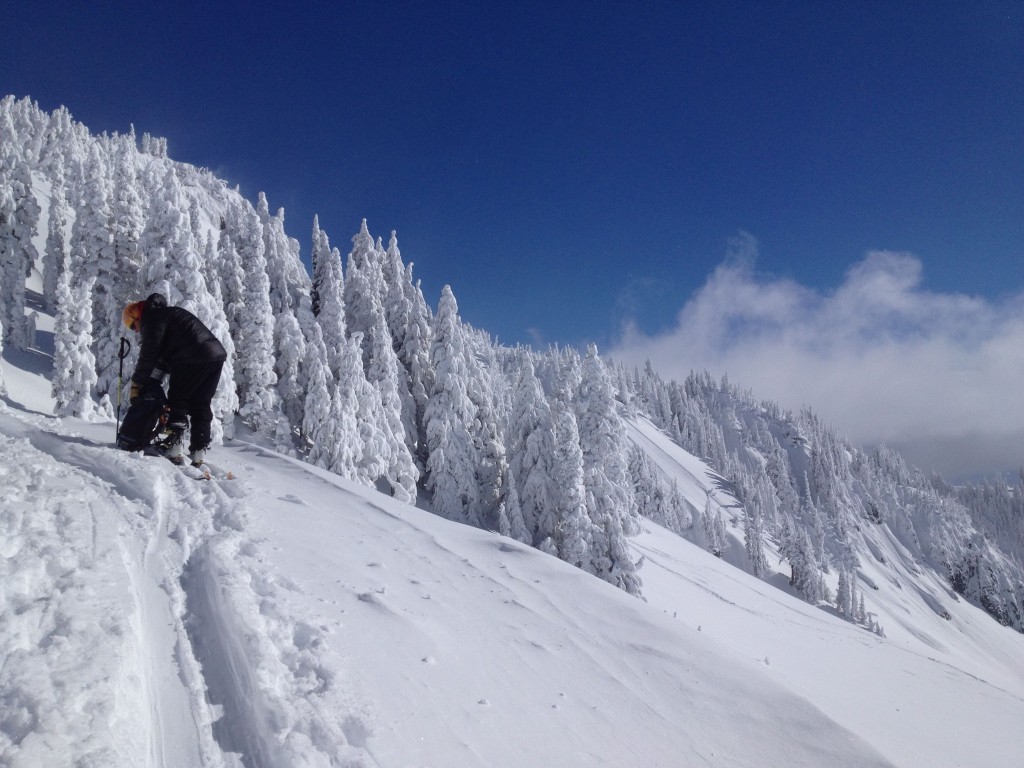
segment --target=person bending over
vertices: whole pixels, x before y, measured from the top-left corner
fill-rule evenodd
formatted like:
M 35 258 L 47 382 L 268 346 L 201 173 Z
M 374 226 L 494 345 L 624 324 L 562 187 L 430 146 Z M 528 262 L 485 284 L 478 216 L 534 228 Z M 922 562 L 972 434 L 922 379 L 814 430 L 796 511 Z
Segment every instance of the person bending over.
M 137 450 L 141 447 L 147 452 L 165 456 L 176 463 L 184 461 L 184 432 L 190 427 L 189 457 L 194 465 L 202 464 L 210 445 L 212 417 L 211 402 L 216 392 L 224 362 L 227 356 L 224 346 L 196 316 L 184 308 L 168 306 L 166 297 L 159 293 L 153 293 L 144 301 L 132 302 L 125 307 L 122 318 L 128 328 L 140 334 L 140 350 L 138 362 L 131 378 L 131 401 L 135 402 L 155 380 L 159 382 L 165 374 L 169 374 L 167 397 L 168 413 L 165 438 L 149 446 L 120 446 L 129 450 Z

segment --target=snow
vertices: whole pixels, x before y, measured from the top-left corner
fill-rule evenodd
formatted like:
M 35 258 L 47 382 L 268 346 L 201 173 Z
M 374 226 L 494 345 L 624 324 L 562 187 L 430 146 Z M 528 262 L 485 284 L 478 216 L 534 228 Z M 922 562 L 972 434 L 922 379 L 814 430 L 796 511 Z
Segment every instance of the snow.
M 53 418 L 46 371 L 52 319 L 40 314 L 37 350 L 4 352 L 3 373 L 8 392 L 0 412 L 0 765 L 20 766 L 440 766 L 955 766 L 1018 768 L 1024 763 L 1024 638 L 960 600 L 878 528 L 860 531 L 878 557 L 861 565 L 858 585 L 887 636 L 882 638 L 789 594 L 782 572 L 762 582 L 652 523 L 632 542 L 645 586 L 643 601 L 512 539 L 454 523 L 269 450 L 244 435 L 213 451 L 210 459 L 238 479 L 197 480 L 164 461 L 113 451 L 114 423 Z M 699 511 L 709 495 L 723 509 L 730 537 L 743 537 L 728 513 L 736 504 L 714 472 L 639 419 L 629 432 Z

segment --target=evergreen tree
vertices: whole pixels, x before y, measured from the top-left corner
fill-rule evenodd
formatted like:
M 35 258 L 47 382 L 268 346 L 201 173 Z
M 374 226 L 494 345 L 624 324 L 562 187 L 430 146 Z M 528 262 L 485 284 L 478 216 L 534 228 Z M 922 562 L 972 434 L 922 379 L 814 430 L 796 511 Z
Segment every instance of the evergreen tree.
M 752 510 L 748 504 L 745 510 L 744 520 L 745 548 L 751 572 L 756 577 L 761 577 L 768 571 L 768 564 L 764 549 L 762 517 Z
M 303 424 L 306 393 L 300 382 L 302 364 L 305 358 L 305 340 L 295 316 L 290 312 L 279 315 L 274 327 L 276 355 L 274 368 L 277 381 L 277 391 L 280 396 L 281 406 L 281 414 L 277 441 L 279 449 L 288 452 L 292 450 L 292 427 L 298 428 Z
M 518 376 L 514 390 L 510 429 L 511 460 L 510 477 L 514 477 L 517 485 L 516 493 L 523 522 L 530 535 L 529 544 L 538 544 L 546 538 L 554 536 L 557 523 L 553 489 L 554 462 L 556 448 L 553 418 L 550 407 L 543 393 L 530 356 L 526 351 L 520 351 L 518 358 Z
M 242 337 L 242 320 L 244 301 L 243 271 L 240 258 L 233 238 L 226 224 L 221 230 L 218 242 L 218 272 L 224 311 L 230 335 L 236 349 L 239 341 Z
M 312 235 L 311 263 L 312 267 L 311 292 L 311 306 L 314 316 L 319 316 L 321 309 L 321 291 L 325 281 L 332 281 L 336 279 L 333 275 L 328 272 L 330 266 L 327 261 L 332 255 L 327 236 L 320 228 L 318 215 L 314 215 Z
M 666 499 L 668 507 L 667 519 L 670 529 L 677 533 L 682 534 L 693 525 L 693 517 L 689 506 L 683 497 L 678 485 L 676 478 L 672 478 Z
M 787 515 L 785 519 L 780 549 L 780 555 L 791 563 L 791 583 L 810 603 L 816 603 L 826 598 L 826 588 L 814 552 L 813 545 L 807 531 L 797 526 L 792 517 Z
M 465 345 L 456 301 L 450 287 L 446 285 L 443 290 L 434 324 L 431 352 L 431 363 L 435 373 L 435 381 L 425 412 L 427 446 L 428 450 L 426 488 L 433 494 L 433 510 L 446 518 L 479 525 L 477 490 L 474 465 L 476 459 L 470 430 L 475 410 L 467 392 L 468 373 L 465 362 Z
M 850 582 L 846 570 L 840 570 L 836 598 L 836 605 L 837 609 L 840 614 L 852 619 L 854 614 L 853 604 L 854 605 Z
M 592 561 L 590 555 L 593 544 L 592 524 L 586 508 L 586 491 L 584 483 L 583 457 L 575 416 L 565 404 L 557 404 L 553 410 L 554 432 L 554 451 L 551 482 L 555 498 L 555 540 L 559 558 L 579 568 L 588 569 Z
M 68 206 L 63 177 L 63 168 L 54 177 L 52 184 L 49 204 L 48 229 L 43 261 L 43 300 L 45 308 L 56 313 L 58 285 L 61 274 L 67 267 L 68 250 L 66 232 L 68 217 Z
M 259 218 L 252 210 L 243 207 L 235 210 L 236 245 L 242 271 L 242 299 L 239 311 L 235 348 L 246 352 L 238 357 L 237 373 L 240 405 L 239 413 L 255 431 L 270 436 L 276 431 L 278 408 L 273 356 L 274 346 L 274 319 L 270 298 L 270 284 L 266 267 L 265 250 Z
M 499 533 L 526 544 L 531 544 L 532 538 L 523 520 L 522 511 L 517 490 L 517 485 L 514 472 L 510 467 L 509 474 L 509 489 L 505 499 L 504 509 L 505 513 L 504 518 L 507 522 L 507 528 L 499 528 Z
M 310 298 L 311 285 L 298 257 L 298 245 L 286 235 L 284 227 L 284 209 L 279 209 L 276 216 L 270 216 L 265 194 L 260 192 L 256 213 L 261 221 L 269 286 L 270 304 L 274 319 L 273 334 L 273 355 L 277 363 L 277 396 L 280 414 L 277 430 L 281 441 L 291 445 L 291 426 L 301 424 L 304 401 L 299 385 L 302 376 L 300 363 L 304 356 L 305 336 L 299 318 L 304 311 L 310 314 L 305 333 L 309 333 L 313 320 Z
M 127 299 L 135 294 L 139 289 L 137 277 L 144 258 L 140 250 L 140 243 L 146 220 L 146 216 L 141 195 L 139 177 L 136 162 L 137 154 L 134 142 L 134 133 L 118 142 L 113 160 L 113 197 L 111 206 L 113 263 L 115 276 L 114 295 L 116 300 Z
M 234 414 L 238 409 L 238 398 L 234 383 L 235 349 L 221 292 L 221 282 L 217 276 L 219 271 L 217 262 L 219 258 L 211 236 L 207 238 L 203 263 L 203 273 L 209 277 L 204 278 L 209 289 L 209 303 L 200 306 L 200 317 L 224 347 L 227 356 L 223 366 L 217 390 L 211 403 L 214 418 L 211 424 L 211 439 L 214 444 L 219 444 L 224 437 L 234 437 Z
M 92 306 L 90 314 L 92 326 L 89 331 L 94 345 L 94 356 L 96 367 L 96 392 L 101 395 L 110 395 L 115 385 L 119 363 L 118 354 L 121 331 L 121 313 L 126 297 L 117 294 L 116 288 L 119 278 L 114 262 L 113 240 L 110 229 L 111 212 L 108 185 L 108 166 L 98 144 L 92 143 L 85 167 L 86 178 L 76 210 L 76 216 L 72 231 L 70 258 L 74 270 L 90 281 Z
M 308 373 L 302 432 L 307 442 L 308 452 L 306 458 L 308 462 L 326 469 L 330 468 L 329 452 L 337 426 L 331 422 L 332 408 L 332 399 L 331 390 L 336 385 L 326 365 L 326 350 L 324 346 L 320 329 L 317 324 L 306 347 L 306 356 L 303 366 Z
M 378 253 L 367 227 L 367 221 L 362 219 L 360 231 L 352 239 L 353 247 L 348 257 L 343 290 L 346 327 L 350 335 L 360 334 L 362 341 L 361 353 L 365 370 L 369 365 L 370 347 L 374 338 L 379 331 L 383 306 L 381 295 L 383 282 Z
M 633 487 L 637 510 L 640 515 L 669 528 L 673 528 L 672 524 L 668 518 L 664 487 L 646 453 L 634 444 L 629 450 L 629 471 Z
M 95 358 L 91 350 L 92 342 L 92 289 L 96 279 L 79 269 L 73 275 L 69 269 L 63 273 L 58 283 L 57 316 L 55 320 L 55 339 L 54 372 L 52 379 L 52 393 L 55 400 L 55 414 L 59 416 L 73 416 L 89 419 L 97 412 L 94 398 L 96 381 Z
M 475 409 L 470 431 L 476 456 L 474 464 L 479 508 L 478 512 L 481 527 L 492 529 L 497 526 L 497 516 L 506 492 L 508 469 L 504 440 L 499 427 L 499 400 L 503 389 L 500 378 L 491 374 L 497 367 L 490 342 L 481 334 L 465 336 L 465 362 L 467 374 L 467 394 Z
M 342 348 L 341 377 L 338 382 L 341 408 L 354 408 L 359 440 L 359 449 L 356 473 L 359 480 L 372 487 L 379 481 L 386 479 L 393 458 L 391 454 L 392 443 L 387 432 L 381 397 L 366 378 L 360 360 L 361 335 L 357 333 L 345 341 Z M 338 434 L 343 438 L 346 433 L 341 416 L 337 420 L 342 427 Z
M 32 241 L 40 215 L 40 209 L 32 191 L 32 182 L 28 165 L 9 144 L 0 144 L 0 322 L 5 343 L 18 349 L 25 349 L 28 344 L 25 321 L 25 282 L 37 257 L 37 252 Z
M 367 422 L 359 423 L 359 406 L 356 393 L 344 381 L 333 385 L 330 403 L 330 413 L 325 436 L 314 435 L 314 442 L 327 446 L 328 467 L 332 472 L 349 479 L 358 479 L 369 485 L 379 465 L 375 460 L 376 442 L 371 432 L 373 425 Z
M 638 533 L 641 525 L 631 512 L 633 506 L 625 456 L 625 429 L 617 413 L 609 377 L 597 354 L 596 346 L 591 345 L 583 364 L 581 380 L 576 391 L 576 401 L 581 444 L 583 451 L 584 479 L 588 511 L 595 529 L 591 559 L 592 572 L 632 594 L 640 594 L 641 581 L 629 554 L 626 533 Z
M 382 417 L 381 426 L 388 444 L 389 463 L 387 474 L 394 496 L 405 503 L 414 503 L 416 496 L 416 489 L 419 473 L 407 444 L 402 419 L 402 402 L 399 392 L 399 364 L 384 322 L 383 311 L 373 313 L 373 338 L 368 346 L 369 364 L 366 377 L 372 389 L 380 397 Z
M 408 502 L 414 501 L 419 474 L 405 432 L 403 396 L 402 391 L 405 379 L 388 326 L 383 302 L 386 294 L 380 262 L 383 255 L 380 248 L 373 248 L 364 219 L 360 233 L 353 238 L 354 249 L 349 258 L 348 273 L 342 287 L 343 308 L 347 316 L 345 321 L 353 338 L 361 339 L 362 371 L 379 401 L 378 428 L 386 445 L 388 464 L 386 475 L 395 497 Z M 322 301 L 321 318 L 327 310 L 326 303 Z M 322 298 L 328 295 L 325 288 Z

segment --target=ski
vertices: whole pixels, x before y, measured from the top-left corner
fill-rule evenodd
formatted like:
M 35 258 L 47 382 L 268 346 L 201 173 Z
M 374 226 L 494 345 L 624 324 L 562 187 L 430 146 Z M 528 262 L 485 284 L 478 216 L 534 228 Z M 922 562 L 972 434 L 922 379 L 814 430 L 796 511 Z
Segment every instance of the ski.
M 143 455 L 164 459 L 182 471 L 186 476 L 196 480 L 233 480 L 237 478 L 232 471 L 222 469 L 205 462 L 197 466 L 190 463 L 187 459 L 183 458 L 177 461 L 171 458 L 154 453 L 143 453 Z
M 170 462 L 175 464 L 186 476 L 196 480 L 211 480 L 213 477 L 209 470 L 201 466 L 195 466 L 187 462 L 181 463 Z
M 233 472 L 222 468 L 204 461 L 200 466 L 192 468 L 201 470 L 207 474 L 207 479 L 228 480 L 235 480 L 236 476 Z

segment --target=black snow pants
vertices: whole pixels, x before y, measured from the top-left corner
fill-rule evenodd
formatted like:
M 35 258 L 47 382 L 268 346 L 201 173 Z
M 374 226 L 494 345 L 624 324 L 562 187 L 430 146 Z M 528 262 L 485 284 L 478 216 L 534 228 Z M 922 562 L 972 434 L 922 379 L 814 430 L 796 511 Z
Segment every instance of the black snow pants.
M 182 428 L 191 425 L 189 452 L 209 447 L 211 440 L 211 425 L 213 417 L 211 403 L 217 389 L 224 361 L 207 363 L 181 364 L 171 368 L 167 400 L 169 408 L 168 426 L 172 428 Z

